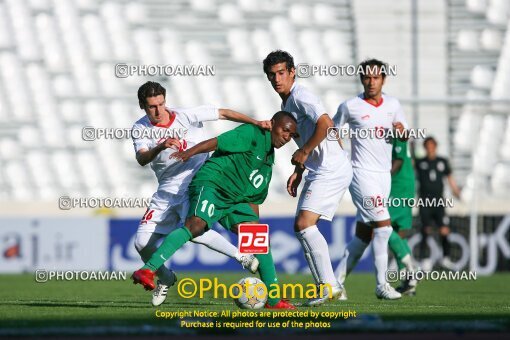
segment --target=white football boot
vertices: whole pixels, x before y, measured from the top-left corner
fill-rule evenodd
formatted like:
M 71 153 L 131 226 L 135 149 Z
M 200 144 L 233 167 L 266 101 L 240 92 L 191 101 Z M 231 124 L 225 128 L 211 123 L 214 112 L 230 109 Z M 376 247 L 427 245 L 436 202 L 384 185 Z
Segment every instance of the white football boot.
M 172 271 L 171 270 L 172 277 L 171 281 L 167 284 L 168 285 L 164 284 L 159 280 L 157 282 L 157 286 L 154 291 L 152 297 L 152 305 L 154 306 L 158 306 L 162 304 L 165 300 L 166 299 L 169 287 L 173 286 L 177 280 L 176 274 Z
M 317 297 L 313 298 L 310 299 L 302 304 L 302 306 L 308 307 L 312 307 L 319 306 L 329 301 L 336 300 L 338 300 L 344 289 L 342 285 L 338 284 L 334 286 L 333 285 L 331 294 L 329 294 L 329 289 L 326 285 L 323 290 L 324 295 L 320 297 L 320 287 L 321 286 L 317 285 L 317 292 L 316 290 Z
M 401 298 L 401 294 L 394 289 L 388 282 L 384 284 L 376 287 L 376 294 L 377 298 L 381 299 L 390 300 L 400 299 Z
M 345 287 L 342 287 L 342 291 L 338 298 L 338 300 L 343 301 L 347 301 L 348 299 Z
M 242 266 L 243 268 L 248 270 L 252 273 L 256 273 L 258 269 L 259 263 L 258 259 L 254 256 L 254 255 L 250 254 L 239 255 L 238 261 Z

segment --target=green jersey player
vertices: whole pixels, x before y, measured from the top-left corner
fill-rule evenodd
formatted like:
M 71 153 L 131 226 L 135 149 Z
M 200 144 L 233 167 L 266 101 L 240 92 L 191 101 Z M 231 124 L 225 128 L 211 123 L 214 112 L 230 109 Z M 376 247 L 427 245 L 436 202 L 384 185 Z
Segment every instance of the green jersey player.
M 185 161 L 197 154 L 215 151 L 196 174 L 189 186 L 189 195 L 190 205 L 184 227 L 171 232 L 165 239 L 163 243 L 142 268 L 133 274 L 134 283 L 141 283 L 145 289 L 154 289 L 154 279 L 155 271 L 180 248 L 194 237 L 199 236 L 217 221 L 236 234 L 238 225 L 242 223 L 258 223 L 258 205 L 264 202 L 267 195 L 274 161 L 274 149 L 279 148 L 298 136 L 296 132 L 296 119 L 288 112 L 280 111 L 273 115 L 271 132 L 253 125 L 244 124 L 217 137 L 204 141 L 185 151 L 174 153 L 171 157 Z M 268 288 L 269 295 L 266 308 L 291 309 L 296 308 L 287 301 L 271 297 L 271 291 L 278 288 L 276 273 L 270 250 L 268 253 L 255 255 L 259 261 L 259 275 Z
M 412 207 L 409 203 L 415 196 L 415 178 L 414 171 L 407 142 L 394 138 L 393 142 L 392 157 L 391 181 L 390 202 L 392 202 L 388 209 L 391 219 L 391 223 L 393 230 L 389 240 L 389 246 L 396 258 L 399 270 L 405 269 L 409 272 L 415 271 L 414 260 L 413 262 L 412 253 L 405 237 L 408 230 L 410 230 L 412 225 Z M 400 293 L 408 295 L 414 295 L 417 282 L 416 280 L 406 280 L 397 289 Z

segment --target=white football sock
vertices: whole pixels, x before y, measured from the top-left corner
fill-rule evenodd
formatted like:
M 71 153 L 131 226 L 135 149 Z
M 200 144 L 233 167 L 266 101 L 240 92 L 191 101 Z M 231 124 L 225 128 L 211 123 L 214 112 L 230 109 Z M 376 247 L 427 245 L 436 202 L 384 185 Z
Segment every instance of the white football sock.
M 336 270 L 337 279 L 339 283 L 343 285 L 347 276 L 352 270 L 356 265 L 363 254 L 368 245 L 356 236 L 349 242 L 346 248 L 339 264 Z
M 386 284 L 386 273 L 388 266 L 388 241 L 393 229 L 390 225 L 385 227 L 374 228 L 373 234 L 372 247 L 373 254 L 376 274 L 376 278 L 377 286 L 380 286 Z
M 197 237 L 190 240 L 195 243 L 204 245 L 211 249 L 227 256 L 238 260 L 237 256 L 238 254 L 237 247 L 228 241 L 220 234 L 214 230 L 210 229 L 203 234 Z
M 401 261 L 405 266 L 408 272 L 413 272 L 415 271 L 415 267 L 414 262 L 412 258 L 408 253 L 407 255 L 403 257 Z
M 157 233 L 147 232 L 137 232 L 135 240 L 135 247 L 141 257 L 143 262 L 147 262 L 158 248 L 156 244 L 159 239 L 166 237 L 166 235 Z M 167 268 L 166 264 L 160 267 L 156 272 L 159 279 L 165 284 L 169 285 L 173 280 L 173 275 L 170 269 Z M 169 259 L 166 263 L 170 263 Z
M 295 234 L 302 245 L 305 255 L 316 284 L 327 283 L 332 285 L 330 286 L 337 286 L 337 282 L 333 271 L 327 242 L 315 224 Z

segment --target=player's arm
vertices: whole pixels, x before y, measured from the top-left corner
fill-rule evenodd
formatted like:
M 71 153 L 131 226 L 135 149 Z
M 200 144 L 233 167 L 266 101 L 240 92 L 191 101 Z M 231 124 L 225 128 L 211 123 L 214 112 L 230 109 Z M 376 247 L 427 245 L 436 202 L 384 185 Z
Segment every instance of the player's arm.
M 323 141 L 326 136 L 328 129 L 334 126 L 333 122 L 327 113 L 323 113 L 317 121 L 315 129 L 313 134 L 305 144 L 293 154 L 292 159 L 292 164 L 300 167 L 304 169 L 304 164 L 308 157 L 311 152 Z
M 403 164 L 403 160 L 401 159 L 393 159 L 392 161 L 391 174 L 392 176 L 400 171 L 401 168 Z
M 208 153 L 215 150 L 218 144 L 217 137 L 216 137 L 200 142 L 200 143 L 185 151 L 173 153 L 170 157 L 184 162 L 193 156 L 197 154 L 204 153 Z
M 304 171 L 304 168 L 297 166 L 296 165 L 294 172 L 289 178 L 287 182 L 287 191 L 292 197 L 296 197 L 297 195 L 297 189 L 302 179 L 302 175 Z
M 219 109 L 219 119 L 228 120 L 240 123 L 246 123 L 255 125 L 267 130 L 271 130 L 271 121 L 258 121 L 250 117 L 238 112 L 228 109 Z
M 164 150 L 173 146 L 179 148 L 180 144 L 179 140 L 171 138 L 168 138 L 163 142 L 159 144 L 155 147 L 151 149 L 141 149 L 136 152 L 136 158 L 138 162 L 141 166 L 145 166 L 147 164 L 151 162 L 156 158 L 158 154 Z
M 253 210 L 257 216 L 261 216 L 259 214 L 259 206 L 258 204 L 250 203 L 249 204 L 250 206 Z
M 393 128 L 398 131 L 398 136 L 400 141 L 407 141 L 409 138 L 409 133 L 407 129 L 408 125 L 402 108 L 399 103 L 398 105 L 399 107 L 396 113 L 394 122 L 393 123 Z
M 447 180 L 449 184 L 449 185 L 454 196 L 458 199 L 460 199 L 460 195 L 461 191 L 456 182 L 452 174 L 450 174 L 447 176 Z

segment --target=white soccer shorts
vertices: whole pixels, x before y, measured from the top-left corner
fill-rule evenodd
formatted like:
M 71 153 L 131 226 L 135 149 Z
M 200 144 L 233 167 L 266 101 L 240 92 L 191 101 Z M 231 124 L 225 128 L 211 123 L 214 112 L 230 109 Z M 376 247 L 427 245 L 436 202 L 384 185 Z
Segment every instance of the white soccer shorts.
M 183 194 L 173 194 L 161 191 L 157 191 L 152 197 L 151 202 L 140 223 L 138 228 L 138 232 L 149 232 L 163 234 L 167 234 L 179 227 L 183 226 L 188 212 L 189 204 L 189 200 L 187 192 Z
M 311 179 L 306 177 L 303 188 L 301 192 L 297 206 L 296 215 L 302 210 L 310 211 L 319 214 L 321 219 L 332 221 L 340 202 L 352 179 L 353 174 L 350 162 L 346 162 L 335 174 L 326 176 L 315 176 Z
M 386 220 L 391 218 L 386 205 L 390 193 L 391 185 L 391 176 L 390 172 L 376 172 L 354 167 L 353 172 L 353 178 L 349 188 L 352 198 L 357 210 L 356 220 L 366 223 Z

